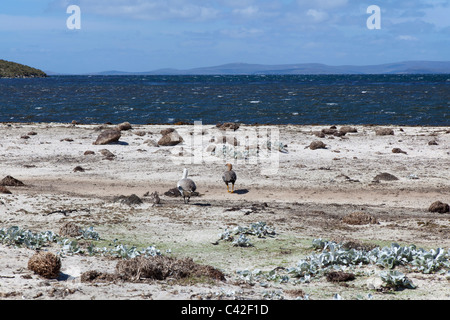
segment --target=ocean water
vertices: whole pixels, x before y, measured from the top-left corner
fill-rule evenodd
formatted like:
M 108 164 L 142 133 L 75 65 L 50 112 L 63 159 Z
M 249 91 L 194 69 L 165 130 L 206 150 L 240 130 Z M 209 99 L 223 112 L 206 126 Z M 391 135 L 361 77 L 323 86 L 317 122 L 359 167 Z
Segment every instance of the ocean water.
M 223 122 L 237 122 L 249 124 L 315 124 L 332 125 L 355 124 L 450 126 L 450 75 L 264 75 L 212 76 L 53 76 L 41 79 L 0 79 L 0 122 L 69 122 L 73 120 L 87 124 L 128 122 L 138 124 L 158 124 L 201 121 L 205 124 L 215 124 Z

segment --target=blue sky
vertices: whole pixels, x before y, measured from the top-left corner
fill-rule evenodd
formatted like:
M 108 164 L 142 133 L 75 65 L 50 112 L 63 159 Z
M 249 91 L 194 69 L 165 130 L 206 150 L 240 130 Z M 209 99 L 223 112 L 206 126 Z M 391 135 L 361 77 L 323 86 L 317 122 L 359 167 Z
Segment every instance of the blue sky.
M 146 0 L 1 0 L 0 5 L 0 58 L 30 65 L 48 71 L 77 74 L 113 70 L 138 72 L 166 68 L 186 69 L 236 62 L 270 64 L 303 63 L 322 63 L 332 65 L 357 65 L 376 64 L 412 60 L 448 61 L 450 56 L 450 0 L 314 0 Z M 81 30 L 69 30 L 65 21 L 71 16 L 66 12 L 68 5 L 78 5 L 81 10 Z M 381 30 L 368 30 L 366 23 L 368 17 L 367 8 L 372 5 L 381 7 Z

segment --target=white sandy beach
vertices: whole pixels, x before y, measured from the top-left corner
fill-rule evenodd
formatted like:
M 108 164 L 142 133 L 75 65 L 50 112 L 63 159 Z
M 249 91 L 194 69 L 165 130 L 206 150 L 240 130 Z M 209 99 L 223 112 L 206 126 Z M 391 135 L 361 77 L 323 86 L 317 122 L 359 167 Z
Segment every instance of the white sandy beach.
M 197 127 L 186 125 L 132 125 L 132 129 L 122 131 L 119 142 L 103 145 L 93 145 L 101 131 L 116 126 L 48 123 L 2 123 L 0 127 L 0 180 L 9 175 L 23 182 L 25 186 L 6 186 L 12 194 L 0 194 L 0 228 L 16 226 L 38 232 L 50 230 L 56 232 L 69 220 L 87 228 L 91 226 L 107 241 L 119 240 L 126 243 L 140 245 L 154 245 L 162 250 L 170 249 L 175 257 L 189 257 L 199 263 L 211 265 L 225 272 L 227 282 L 184 285 L 176 282 L 156 281 L 149 283 L 111 283 L 93 284 L 80 282 L 80 274 L 90 270 L 113 273 L 117 261 L 106 257 L 75 255 L 63 257 L 61 270 L 68 278 L 64 280 L 46 280 L 27 269 L 27 261 L 34 253 L 31 249 L 0 246 L 0 299 L 167 299 L 245 298 L 262 299 L 272 292 L 272 297 L 296 299 L 300 289 L 312 299 L 331 299 L 335 292 L 347 300 L 370 292 L 377 299 L 450 299 L 450 291 L 447 276 L 440 274 L 407 273 L 418 288 L 389 295 L 368 289 L 369 275 L 356 278 L 349 287 L 324 280 L 295 285 L 272 283 L 268 287 L 244 284 L 235 271 L 244 269 L 269 271 L 278 267 L 288 268 L 310 253 L 310 240 L 320 238 L 337 241 L 344 239 L 385 246 L 393 242 L 427 248 L 450 248 L 450 213 L 429 213 L 428 208 L 435 201 L 450 203 L 450 127 L 385 127 L 393 130 L 393 135 L 376 135 L 377 126 L 351 126 L 358 131 L 340 136 L 328 134 L 321 138 L 313 134 L 330 126 L 241 126 L 235 131 L 225 133 L 212 125 Z M 279 236 L 257 241 L 252 248 L 235 247 L 223 242 L 216 243 L 219 234 L 234 226 L 245 226 L 262 220 L 275 228 Z M 182 199 L 163 195 L 170 189 L 175 187 L 184 167 L 189 168 L 189 177 L 196 182 L 199 195 L 185 205 Z M 354 211 L 364 211 L 379 220 L 378 224 L 354 225 L 345 224 L 341 219 Z M 173 127 L 185 141 L 177 146 L 157 146 L 161 130 Z M 235 194 L 228 193 L 221 177 L 226 162 L 231 162 L 238 176 Z M 223 135 L 238 144 L 232 153 L 241 159 L 226 159 L 218 152 L 233 145 L 215 142 Z M 115 196 L 138 195 L 143 201 L 142 205 L 130 206 L 114 201 Z M 157 191 L 162 201 L 153 207 L 149 194 Z M 322 141 L 327 148 L 312 150 L 309 146 L 312 141 Z M 387 172 L 399 180 L 387 181 L 375 177 Z M 100 152 L 105 148 L 114 155 L 107 157 Z M 80 166 L 83 171 L 73 171 Z

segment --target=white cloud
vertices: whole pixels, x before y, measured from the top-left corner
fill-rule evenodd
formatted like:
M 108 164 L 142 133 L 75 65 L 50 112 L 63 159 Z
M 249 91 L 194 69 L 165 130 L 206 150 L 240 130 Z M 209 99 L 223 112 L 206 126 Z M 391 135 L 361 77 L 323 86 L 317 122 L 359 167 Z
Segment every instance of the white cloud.
M 348 0 L 317 0 L 313 1 L 307 0 L 297 0 L 297 4 L 301 7 L 311 7 L 324 10 L 327 10 L 339 8 L 346 6 L 348 4 Z
M 396 38 L 399 40 L 410 41 L 416 41 L 419 39 L 415 37 L 410 35 L 400 35 Z
M 259 8 L 256 6 L 250 6 L 245 8 L 239 9 L 234 9 L 233 12 L 235 14 L 247 17 L 250 17 L 255 15 L 259 12 Z
M 310 9 L 307 11 L 307 15 L 312 17 L 314 21 L 319 22 L 321 22 L 327 19 L 328 18 L 328 14 L 326 12 L 314 9 Z
M 105 16 L 114 16 L 133 19 L 156 20 L 173 19 L 196 20 L 208 20 L 217 18 L 219 11 L 212 6 L 209 1 L 203 0 L 192 1 L 180 0 L 74 0 L 73 3 L 78 5 L 84 14 L 95 14 Z M 52 8 L 67 6 L 69 0 L 54 0 L 50 6 Z

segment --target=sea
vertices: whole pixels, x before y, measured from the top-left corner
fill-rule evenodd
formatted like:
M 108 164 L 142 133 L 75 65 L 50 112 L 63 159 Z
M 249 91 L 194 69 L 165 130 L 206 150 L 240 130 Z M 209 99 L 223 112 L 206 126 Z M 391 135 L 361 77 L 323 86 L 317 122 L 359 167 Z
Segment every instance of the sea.
M 127 121 L 134 124 L 160 124 L 193 123 L 200 120 L 204 124 L 215 124 L 227 122 L 236 122 L 246 124 L 342 125 L 346 124 L 361 125 L 450 126 L 450 75 L 445 74 L 429 75 L 181 75 L 165 76 L 161 75 L 105 76 L 52 76 L 45 78 L 13 79 L 0 79 L 0 123 L 13 122 L 17 123 L 46 122 L 68 123 L 75 121 L 86 124 L 119 123 Z

